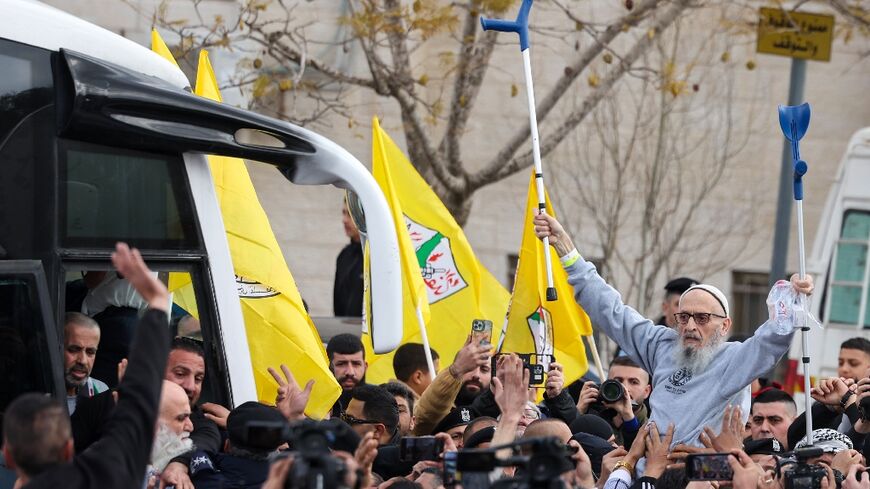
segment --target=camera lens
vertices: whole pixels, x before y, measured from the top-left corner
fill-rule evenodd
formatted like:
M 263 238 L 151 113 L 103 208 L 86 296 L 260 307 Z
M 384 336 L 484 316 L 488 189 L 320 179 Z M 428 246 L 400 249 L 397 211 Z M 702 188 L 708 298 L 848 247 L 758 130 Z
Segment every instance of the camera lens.
M 599 392 L 600 392 L 600 396 L 603 401 L 611 403 L 619 401 L 624 395 L 624 387 L 620 382 L 610 379 L 602 383 Z

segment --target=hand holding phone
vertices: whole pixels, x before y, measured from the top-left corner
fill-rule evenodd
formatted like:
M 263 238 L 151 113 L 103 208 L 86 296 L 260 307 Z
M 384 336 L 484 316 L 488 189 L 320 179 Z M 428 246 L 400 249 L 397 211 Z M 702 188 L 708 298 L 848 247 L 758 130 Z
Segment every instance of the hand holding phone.
M 685 467 L 687 480 L 710 481 L 730 481 L 733 477 L 733 470 L 728 460 L 729 453 L 697 453 L 688 455 L 685 460 Z
M 491 345 L 492 334 L 493 326 L 492 321 L 484 319 L 474 319 L 472 322 L 472 340 L 479 345 Z

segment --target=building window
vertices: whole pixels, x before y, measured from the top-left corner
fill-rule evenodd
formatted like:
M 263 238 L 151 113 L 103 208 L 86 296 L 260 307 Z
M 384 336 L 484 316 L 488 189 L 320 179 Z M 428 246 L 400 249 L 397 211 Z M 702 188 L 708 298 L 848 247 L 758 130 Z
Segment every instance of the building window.
M 732 271 L 732 294 L 733 298 L 731 310 L 731 314 L 733 323 L 732 334 L 741 334 L 752 335 L 758 327 L 768 319 L 766 300 L 769 293 L 768 274 L 764 273 Z

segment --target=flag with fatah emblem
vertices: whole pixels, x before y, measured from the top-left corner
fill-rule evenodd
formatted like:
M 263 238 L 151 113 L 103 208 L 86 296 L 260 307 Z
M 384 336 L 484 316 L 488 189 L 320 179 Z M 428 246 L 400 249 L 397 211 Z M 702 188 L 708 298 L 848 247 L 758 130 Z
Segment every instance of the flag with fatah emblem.
M 524 221 L 524 228 L 514 286 L 504 334 L 502 352 L 535 353 L 548 363 L 554 355 L 556 361 L 562 364 L 566 386 L 583 375 L 588 369 L 582 336 L 591 335 L 590 319 L 574 299 L 573 290 L 567 279 L 567 274 L 559 264 L 559 260 L 552 248 L 545 250 L 542 242 L 534 233 L 533 217 L 537 213 L 538 203 L 534 174 L 531 175 L 529 186 Z M 546 271 L 544 267 L 543 252 L 550 252 L 553 264 L 553 277 L 558 299 L 554 301 L 545 301 Z M 546 211 L 551 217 L 555 215 L 548 194 L 546 198 Z
M 340 395 L 341 389 L 329 369 L 325 350 L 318 333 L 304 308 L 302 300 L 255 190 L 243 160 L 236 158 L 208 156 L 209 163 L 226 231 L 238 289 L 259 401 L 273 404 L 278 386 L 266 368 L 286 364 L 301 383 L 313 379 L 315 383 L 305 413 L 312 418 L 324 418 Z M 195 91 L 197 95 L 220 102 L 221 95 L 207 52 L 203 50 L 200 54 Z M 181 298 L 194 295 L 190 284 L 171 276 L 170 285 L 178 299 L 174 302 L 192 302 Z M 163 49 L 154 49 L 163 55 L 170 53 L 160 39 Z
M 431 347 L 439 353 L 442 367 L 446 367 L 464 343 L 474 319 L 488 319 L 499 325 L 508 305 L 508 292 L 478 261 L 461 228 L 438 197 L 384 130 L 375 123 L 373 130 L 373 172 L 382 188 L 387 182 L 377 177 L 383 173 L 374 169 L 379 167 L 388 168 L 393 188 L 385 194 L 394 196 L 401 208 L 405 226 L 424 285 L 429 306 L 428 335 Z M 366 358 L 369 364 L 365 380 L 370 383 L 382 383 L 394 378 L 392 363 L 393 354 L 374 355 L 369 336 L 365 335 Z M 404 310 L 404 330 L 402 343 L 422 343 L 412 296 L 406 292 Z

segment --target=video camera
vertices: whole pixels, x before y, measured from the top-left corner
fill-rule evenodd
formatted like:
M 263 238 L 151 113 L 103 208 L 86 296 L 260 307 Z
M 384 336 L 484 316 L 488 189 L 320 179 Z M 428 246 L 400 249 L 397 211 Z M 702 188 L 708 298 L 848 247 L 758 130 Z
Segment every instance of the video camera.
M 336 419 L 324 421 L 303 420 L 291 426 L 287 423 L 251 421 L 246 426 L 246 444 L 267 444 L 276 446 L 285 441 L 289 443 L 292 451 L 282 452 L 274 459 L 294 455 L 293 463 L 284 485 L 287 489 L 310 488 L 344 488 L 347 469 L 343 461 L 331 455 L 330 444 L 343 436 L 345 431 L 350 429 L 347 425 Z
M 480 449 L 468 449 L 459 451 L 456 456 L 456 470 L 460 475 L 457 479 L 464 489 L 495 488 L 535 489 L 542 488 L 548 489 L 564 487 L 560 477 L 562 473 L 575 469 L 575 462 L 572 457 L 576 452 L 575 448 L 566 445 L 554 437 L 523 439 L 510 444 Z M 511 467 L 518 467 L 515 478 L 490 482 L 488 473 L 498 467 Z M 508 448 L 512 454 L 506 458 L 499 458 L 498 452 Z
M 784 489 L 816 489 L 820 487 L 822 480 L 827 474 L 826 470 L 823 466 L 806 463 L 809 459 L 820 456 L 824 453 L 821 447 L 806 447 L 808 448 L 796 449 L 794 453 L 795 460 L 787 460 L 778 464 L 777 471 L 784 481 Z M 783 471 L 782 468 L 787 465 L 794 465 L 794 469 L 787 471 Z

